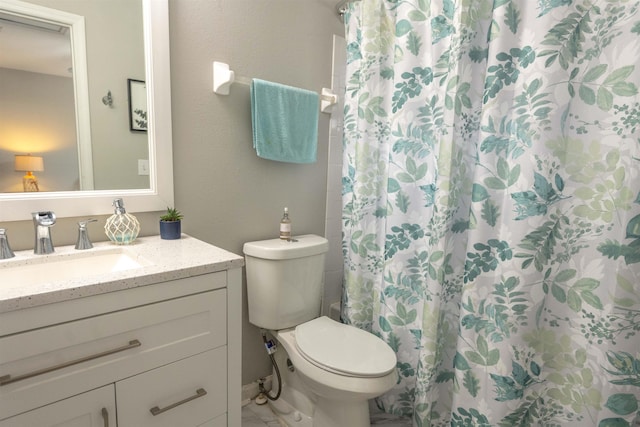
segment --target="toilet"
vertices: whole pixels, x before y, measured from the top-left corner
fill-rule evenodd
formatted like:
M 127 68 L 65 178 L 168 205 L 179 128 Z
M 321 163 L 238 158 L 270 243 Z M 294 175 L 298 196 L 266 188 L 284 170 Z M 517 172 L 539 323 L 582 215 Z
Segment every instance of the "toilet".
M 282 389 L 280 398 L 269 402 L 275 413 L 291 427 L 370 427 L 368 400 L 385 393 L 397 383 L 396 355 L 384 341 L 370 333 L 320 315 L 324 278 L 324 262 L 329 243 L 325 238 L 314 235 L 301 235 L 289 240 L 274 239 L 245 243 L 243 249 L 245 256 L 249 321 L 256 326 L 269 332 L 276 341 L 275 361 L 281 374 Z M 272 391 L 278 388 L 277 377 L 274 373 Z

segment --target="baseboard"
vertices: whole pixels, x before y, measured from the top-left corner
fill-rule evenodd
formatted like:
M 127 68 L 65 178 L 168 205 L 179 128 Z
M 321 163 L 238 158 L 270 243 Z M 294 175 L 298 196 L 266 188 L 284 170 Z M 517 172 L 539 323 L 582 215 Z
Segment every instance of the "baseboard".
M 252 400 L 260 393 L 259 386 L 259 381 L 256 381 L 242 386 L 242 406 L 246 405 Z M 266 390 L 270 390 L 272 382 L 272 376 L 270 375 L 262 379 Z

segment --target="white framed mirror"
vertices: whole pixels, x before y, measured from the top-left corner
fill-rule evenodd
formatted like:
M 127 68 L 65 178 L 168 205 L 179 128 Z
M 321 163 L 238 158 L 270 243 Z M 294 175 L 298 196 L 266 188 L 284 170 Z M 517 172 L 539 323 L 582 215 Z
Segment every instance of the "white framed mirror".
M 0 193 L 0 221 L 29 220 L 31 212 L 41 210 L 52 210 L 60 217 L 100 215 L 112 213 L 112 199 L 119 197 L 124 198 L 127 209 L 133 212 L 156 211 L 165 210 L 167 206 L 173 206 L 173 185 L 171 109 L 168 13 L 168 0 L 142 0 L 143 31 L 144 35 L 145 75 L 147 92 L 148 124 L 147 134 L 149 143 L 148 151 L 149 169 L 149 187 L 144 189 L 59 191 L 22 193 Z M 13 3 L 20 3 L 13 0 L 7 0 Z

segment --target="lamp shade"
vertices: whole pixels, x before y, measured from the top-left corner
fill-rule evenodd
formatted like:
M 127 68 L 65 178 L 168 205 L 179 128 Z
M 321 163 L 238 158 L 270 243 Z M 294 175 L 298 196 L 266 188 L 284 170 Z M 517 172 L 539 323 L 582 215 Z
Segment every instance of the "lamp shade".
M 44 171 L 43 158 L 39 156 L 23 155 L 15 155 L 15 171 L 27 171 L 31 172 L 36 171 Z

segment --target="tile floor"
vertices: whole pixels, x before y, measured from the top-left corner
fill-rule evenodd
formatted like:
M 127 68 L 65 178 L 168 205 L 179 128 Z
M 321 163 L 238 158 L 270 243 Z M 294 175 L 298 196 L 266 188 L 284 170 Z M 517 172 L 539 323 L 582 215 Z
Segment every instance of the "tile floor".
M 281 427 L 282 425 L 270 409 L 268 405 L 257 405 L 253 400 L 242 408 L 242 427 Z
M 286 427 L 278 421 L 276 417 L 270 409 L 268 405 L 257 405 L 252 401 L 244 406 L 242 412 L 242 427 Z M 371 426 L 382 427 L 412 427 L 411 419 L 397 417 L 392 415 L 380 413 L 372 409 L 371 422 Z

